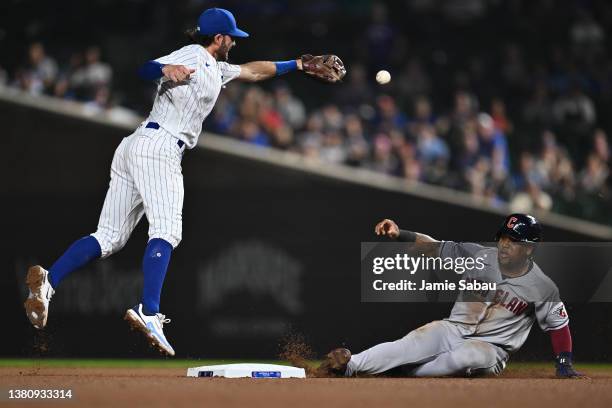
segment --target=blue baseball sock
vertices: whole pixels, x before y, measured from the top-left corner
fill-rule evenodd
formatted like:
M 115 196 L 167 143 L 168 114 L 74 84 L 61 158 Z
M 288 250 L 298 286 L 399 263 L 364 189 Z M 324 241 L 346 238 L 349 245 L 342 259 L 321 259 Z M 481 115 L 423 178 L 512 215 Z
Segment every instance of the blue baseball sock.
M 149 241 L 144 254 L 143 262 L 144 280 L 142 301 L 143 307 L 143 312 L 148 315 L 152 315 L 159 312 L 159 307 L 161 291 L 173 248 L 170 243 L 162 239 L 154 238 Z
M 73 243 L 57 261 L 53 264 L 49 270 L 49 280 L 53 288 L 57 288 L 59 284 L 68 274 L 95 259 L 100 258 L 101 254 L 101 248 L 99 242 L 91 235 L 82 238 Z

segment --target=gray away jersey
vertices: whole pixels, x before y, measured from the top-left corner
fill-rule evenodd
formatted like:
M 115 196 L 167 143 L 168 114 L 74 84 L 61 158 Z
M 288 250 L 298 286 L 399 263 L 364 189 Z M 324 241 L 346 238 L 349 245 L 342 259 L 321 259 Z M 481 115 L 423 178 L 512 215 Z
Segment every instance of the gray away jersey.
M 212 110 L 216 102 L 222 86 L 239 76 L 241 71 L 240 66 L 218 61 L 201 45 L 193 44 L 181 48 L 168 55 L 154 60 L 163 64 L 183 65 L 196 71 L 187 80 L 177 83 L 162 78 L 159 82 L 155 99 L 152 110 L 146 121 L 157 122 L 160 126 L 171 134 L 184 142 L 189 150 L 195 146 L 202 129 L 203 122 Z
M 526 340 L 533 324 L 537 320 L 541 329 L 545 331 L 559 329 L 567 325 L 569 321 L 568 316 L 556 285 L 534 262 L 529 272 L 522 276 L 515 278 L 504 278 L 499 269 L 497 257 L 498 249 L 487 247 L 472 243 L 458 243 L 450 241 L 443 241 L 440 248 L 440 256 L 453 258 L 462 257 L 483 257 L 485 266 L 482 270 L 473 269 L 463 274 L 462 279 L 496 283 L 496 290 L 485 293 L 476 293 L 465 290 L 460 292 L 449 317 L 445 320 L 465 325 L 471 333 L 465 337 L 473 338 L 495 344 L 510 352 L 518 350 Z

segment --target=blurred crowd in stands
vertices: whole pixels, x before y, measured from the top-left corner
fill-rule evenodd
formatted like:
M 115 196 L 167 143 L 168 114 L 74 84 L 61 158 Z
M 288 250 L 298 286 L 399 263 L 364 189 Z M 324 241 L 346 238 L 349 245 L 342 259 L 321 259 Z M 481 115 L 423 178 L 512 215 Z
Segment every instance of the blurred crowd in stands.
M 399 108 L 394 97 L 384 93 L 373 97 L 373 106 L 367 103 L 360 105 L 329 103 L 309 112 L 285 83 L 280 83 L 269 93 L 256 86 L 233 85 L 220 95 L 217 106 L 207 124 L 207 129 L 253 144 L 302 153 L 308 160 L 362 167 L 403 178 L 467 191 L 495 207 L 509 202 L 514 211 L 529 211 L 535 208 L 552 210 L 556 201 L 560 210 L 573 205 L 583 216 L 595 216 L 597 211 L 604 211 L 597 203 L 610 200 L 609 177 L 610 149 L 606 132 L 598 127 L 588 131 L 578 142 L 587 148 L 586 156 L 575 160 L 568 148 L 551 128 L 542 130 L 538 137 L 537 148 L 521 151 L 511 159 L 509 142 L 515 135 L 513 121 L 506 115 L 504 100 L 496 98 L 489 109 L 479 109 L 475 96 L 465 91 L 456 92 L 454 108 L 446 114 L 435 114 L 429 97 L 421 95 L 415 98 L 413 108 L 405 112 Z M 337 96 L 342 98 L 344 92 L 351 93 L 351 85 L 362 86 L 352 81 L 346 88 L 339 90 Z M 555 103 L 547 108 L 554 110 L 559 107 Z M 534 114 L 528 110 L 525 115 Z
M 289 75 L 263 85 L 232 83 L 223 90 L 212 114 L 207 120 L 204 128 L 248 143 L 302 153 L 309 161 L 350 165 L 404 178 L 409 182 L 423 182 L 465 191 L 496 207 L 508 202 L 515 211 L 550 210 L 608 223 L 612 208 L 608 111 L 612 106 L 612 53 L 608 44 L 612 7 L 603 1 L 559 8 L 553 2 L 541 0 L 524 16 L 525 9 L 517 10 L 522 22 L 493 0 L 447 1 L 441 11 L 446 22 L 459 30 L 472 26 L 471 38 L 482 39 L 484 46 L 465 54 L 453 55 L 453 37 L 438 38 L 434 27 L 426 37 L 416 38 L 402 31 L 384 3 L 371 3 L 359 46 L 342 54 L 349 72 L 344 82 L 322 91 L 313 83 L 326 97 L 310 103 L 304 88 L 295 87 Z M 114 70 L 101 58 L 100 47 L 90 47 L 57 64 L 40 43 L 31 44 L 26 63 L 4 80 L 33 94 L 46 94 L 85 102 L 93 112 L 113 112 L 118 117 L 131 117 L 132 112 L 113 103 L 111 88 Z M 381 87 L 372 80 L 376 71 L 382 68 L 392 71 L 392 83 Z M 432 13 L 427 7 L 436 2 L 411 0 L 409 6 L 414 15 Z M 547 27 L 554 13 L 563 13 L 558 18 L 565 22 L 549 32 L 546 40 L 537 27 Z M 486 39 L 491 28 L 506 30 L 503 18 L 512 20 L 513 28 L 493 39 Z M 531 2 L 507 2 L 527 7 Z
M 43 44 L 39 42 L 34 42 L 29 46 L 25 63 L 16 70 L 9 84 L 25 91 L 32 95 L 49 95 L 68 100 L 84 103 L 83 110 L 86 114 L 95 115 L 103 114 L 110 119 L 121 122 L 129 122 L 134 120 L 137 116 L 136 112 L 121 106 L 111 99 L 111 90 L 113 75 L 112 67 L 107 63 L 101 60 L 101 50 L 99 46 L 91 46 L 81 51 L 73 53 L 68 60 L 59 64 L 52 56 L 48 55 Z

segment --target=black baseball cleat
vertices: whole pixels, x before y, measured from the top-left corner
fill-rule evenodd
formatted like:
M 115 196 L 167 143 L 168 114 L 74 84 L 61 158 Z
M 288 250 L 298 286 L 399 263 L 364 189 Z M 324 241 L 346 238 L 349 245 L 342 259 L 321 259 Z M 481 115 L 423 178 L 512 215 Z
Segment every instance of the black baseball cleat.
M 327 354 L 324 360 L 317 370 L 319 376 L 323 376 L 340 377 L 344 376 L 347 368 L 347 365 L 351 358 L 351 353 L 348 349 L 344 348 L 338 348 L 333 350 Z

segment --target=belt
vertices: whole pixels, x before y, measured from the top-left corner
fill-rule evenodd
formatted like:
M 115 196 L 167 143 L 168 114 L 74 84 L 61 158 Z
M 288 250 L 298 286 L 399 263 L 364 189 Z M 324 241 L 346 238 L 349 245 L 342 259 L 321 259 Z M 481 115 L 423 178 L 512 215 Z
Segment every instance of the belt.
M 156 129 L 156 130 L 160 128 L 160 125 L 156 122 L 148 122 L 145 127 L 145 128 Z M 177 142 L 177 143 L 180 148 L 182 148 L 185 144 L 183 141 L 179 139 Z

